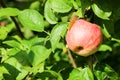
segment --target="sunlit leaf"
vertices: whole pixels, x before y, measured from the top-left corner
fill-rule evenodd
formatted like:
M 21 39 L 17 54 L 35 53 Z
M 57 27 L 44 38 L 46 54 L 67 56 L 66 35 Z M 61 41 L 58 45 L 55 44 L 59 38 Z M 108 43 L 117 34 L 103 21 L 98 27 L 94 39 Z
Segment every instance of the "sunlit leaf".
M 106 50 L 111 51 L 112 51 L 112 48 L 110 46 L 103 44 L 102 44 L 99 49 L 99 51 L 108 51 Z
M 112 12 L 106 12 L 101 9 L 101 7 L 100 9 L 98 5 L 94 3 L 93 5 L 92 3 L 92 9 L 96 15 L 100 18 L 107 20 L 109 20 L 110 15 L 111 17 Z
M 1 62 L 0 60 L 1 64 L 3 62 L 8 58 L 7 51 L 5 48 L 0 48 L 0 57 L 2 57 Z
M 40 2 L 38 1 L 33 2 L 30 6 L 30 10 L 31 9 L 39 10 L 40 6 Z
M 55 25 L 51 32 L 51 36 L 50 39 L 52 47 L 52 50 L 53 52 L 59 42 L 60 38 L 65 36 L 65 34 L 67 29 L 68 23 L 62 23 L 64 22 L 61 23 L 57 23 L 59 24 Z
M 116 42 L 120 43 L 120 39 L 112 38 L 111 39 L 112 41 L 116 41 Z
M 20 49 L 19 49 L 15 47 L 16 48 L 11 48 L 8 52 L 7 50 L 7 55 L 12 56 L 18 53 L 19 51 L 20 53 Z
M 51 6 L 52 9 L 57 12 L 63 13 L 68 12 L 72 9 L 72 5 L 70 5 L 70 1 L 66 0 L 50 0 Z
M 22 45 L 18 42 L 14 40 L 6 40 L 8 41 L 4 41 L 3 43 L 8 45 L 14 48 L 18 48 L 21 49 L 22 47 Z
M 45 5 L 44 14 L 47 21 L 51 24 L 56 24 L 58 20 L 58 19 L 55 15 L 55 14 L 51 8 L 50 1 L 51 0 L 48 0 Z
M 78 9 L 81 4 L 81 1 L 79 0 L 71 0 L 71 2 L 76 10 L 77 9 Z
M 73 69 L 69 76 L 68 80 L 94 80 L 93 75 L 91 71 L 88 67 L 84 68 L 79 70 L 80 69 Z
M 37 73 L 39 69 L 39 72 L 43 72 L 44 70 L 45 62 L 43 62 L 37 65 L 34 65 L 34 67 L 32 67 L 31 71 L 35 73 Z
M 31 48 L 31 52 L 27 55 L 29 55 L 29 61 L 33 64 L 31 65 L 35 66 L 39 64 L 48 58 L 51 52 L 51 50 L 46 48 L 43 46 L 36 45 L 38 46 L 34 46 Z
M 43 17 L 40 13 L 35 10 L 30 9 L 26 9 L 26 10 L 21 11 L 19 15 L 18 14 L 18 18 L 23 26 L 31 30 L 40 32 L 44 30 L 44 22 Z
M 75 13 L 81 18 L 85 17 L 84 16 L 83 11 L 82 13 L 82 8 L 79 8 L 77 12 Z
M 105 36 L 105 37 L 110 38 L 111 36 L 107 29 L 106 28 L 105 24 L 104 23 L 103 26 L 102 31 Z
M 0 79 L 4 79 L 3 73 L 4 74 L 9 74 L 8 70 L 3 66 L 0 66 Z
M 22 69 L 18 76 L 17 75 L 16 80 L 21 80 L 25 78 L 28 73 L 29 72 L 25 70 L 23 69 Z
M 81 79 L 85 78 L 83 79 L 87 80 L 94 80 L 93 75 L 93 74 L 90 69 L 91 68 L 88 67 L 84 68 L 81 72 Z
M 0 40 L 4 40 L 7 36 L 8 35 L 8 31 L 6 27 L 0 27 Z
M 15 25 L 13 21 L 12 23 L 11 23 L 7 25 L 6 26 L 8 32 L 12 32 L 10 31 L 15 28 Z
M 30 43 L 32 46 L 35 45 L 43 45 L 45 40 L 45 38 L 35 37 L 31 39 L 29 39 L 31 40 L 27 43 L 29 44 L 30 41 Z
M 0 17 L 5 16 L 16 16 L 21 12 L 16 8 L 1 8 L 0 11 Z
M 80 77 L 81 73 L 80 75 L 80 70 L 76 69 L 73 69 L 69 76 L 68 80 L 74 80 L 72 79 L 76 80 L 80 80 L 81 76 Z

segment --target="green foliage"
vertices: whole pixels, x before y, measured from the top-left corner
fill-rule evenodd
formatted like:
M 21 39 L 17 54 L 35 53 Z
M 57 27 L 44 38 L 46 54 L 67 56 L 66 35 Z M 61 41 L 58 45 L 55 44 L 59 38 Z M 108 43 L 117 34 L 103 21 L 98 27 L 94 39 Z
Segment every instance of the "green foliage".
M 62 38 L 63 38 L 66 32 L 68 24 L 66 23 L 57 23 L 59 24 L 55 25 L 51 32 L 51 36 L 50 39 L 53 52 L 54 51 L 62 36 Z
M 87 66 L 86 68 L 80 69 L 73 69 L 72 72 L 71 72 L 69 77 L 68 80 L 74 80 L 72 79 L 77 80 L 82 80 L 80 79 L 85 80 L 94 80 L 93 75 L 91 71 Z
M 36 31 L 42 32 L 44 29 L 44 23 L 43 16 L 41 14 L 34 10 L 27 9 L 22 11 L 21 11 L 19 15 L 18 14 L 18 18 L 23 26 L 31 30 Z
M 34 1 L 36 2 L 31 3 L 30 8 L 31 9 L 39 10 L 40 6 L 40 2 L 38 1 Z
M 50 4 L 52 9 L 56 12 L 63 13 L 69 12 L 71 10 L 72 6 L 71 4 L 70 6 L 70 1 L 66 0 L 62 1 L 64 0 L 50 0 Z
M 0 27 L 0 40 L 3 40 L 7 37 L 8 33 L 7 28 L 3 27 Z
M 0 80 L 120 80 L 120 53 L 120 26 L 120 4 L 119 6 L 120 1 L 118 0 L 110 1 L 112 0 L 20 0 L 1 0 L 0 3 Z M 100 26 L 103 34 L 103 40 L 98 50 L 94 55 L 87 57 L 82 57 L 77 55 L 73 52 L 71 52 L 76 64 L 77 64 L 77 68 L 74 68 L 72 63 L 67 53 L 68 53 L 65 40 L 66 36 L 66 31 L 67 31 L 71 16 L 74 12 L 79 18 L 83 18 L 96 24 Z M 3 8 L 4 7 L 1 1 L 5 1 L 3 2 L 9 7 Z M 22 34 L 25 37 L 21 37 Z M 21 4 L 20 6 L 17 4 Z
M 35 66 L 44 61 L 45 61 L 45 58 L 46 60 L 49 56 L 51 52 L 51 50 L 44 48 L 46 47 L 40 46 L 34 46 L 31 48 L 31 52 L 29 53 L 29 57 L 33 56 L 33 60 L 32 58 L 29 58 L 29 61 L 32 62 L 32 65 Z
M 97 79 L 98 80 L 103 80 L 107 79 L 112 80 L 119 80 L 118 75 L 109 65 L 103 64 L 97 64 L 95 68 L 95 71 L 94 72 Z M 101 75 L 101 76 L 100 77 L 100 75 Z
M 103 44 L 102 44 L 99 49 L 99 51 L 108 51 L 106 50 L 111 51 L 112 51 L 112 48 L 110 46 Z
M 47 0 L 47 2 L 45 4 L 44 14 L 47 21 L 52 24 L 56 24 L 58 20 L 58 19 L 55 14 L 55 12 L 51 9 L 50 0 Z
M 52 79 L 59 80 L 63 80 L 60 74 L 55 72 L 56 71 L 46 70 L 42 73 L 39 73 L 35 76 L 39 77 L 40 80 L 48 80 Z
M 0 17 L 5 16 L 17 16 L 19 13 L 20 12 L 19 9 L 15 8 L 3 8 L 5 9 L 1 8 L 0 11 Z
M 109 18 L 112 12 L 106 12 L 101 10 L 97 5 L 98 4 L 93 3 L 95 4 L 92 4 L 92 8 L 95 14 L 99 17 L 106 20 L 109 20 Z

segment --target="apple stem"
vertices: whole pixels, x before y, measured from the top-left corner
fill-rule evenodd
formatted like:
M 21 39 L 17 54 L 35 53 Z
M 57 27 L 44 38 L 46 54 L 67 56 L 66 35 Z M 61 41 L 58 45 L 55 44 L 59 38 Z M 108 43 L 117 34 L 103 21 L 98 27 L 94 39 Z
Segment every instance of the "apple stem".
M 70 50 L 71 49 L 67 48 L 68 54 L 68 56 L 71 62 L 73 67 L 76 68 L 77 68 L 77 65 L 74 60 Z

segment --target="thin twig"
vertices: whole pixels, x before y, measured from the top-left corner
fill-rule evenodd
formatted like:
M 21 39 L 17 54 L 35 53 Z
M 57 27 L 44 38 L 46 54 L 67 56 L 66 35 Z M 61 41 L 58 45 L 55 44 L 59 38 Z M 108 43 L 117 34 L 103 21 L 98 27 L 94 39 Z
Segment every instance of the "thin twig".
M 22 33 L 19 25 L 16 19 L 15 18 L 15 17 L 10 16 L 11 20 L 15 23 L 16 28 L 21 38 L 25 38 L 24 37 L 23 33 Z M 0 0 L 0 5 L 4 8 L 6 8 L 7 7 L 4 1 L 2 0 Z
M 71 54 L 71 52 L 69 48 L 67 48 L 68 54 L 68 56 L 71 62 L 73 67 L 76 68 L 77 68 L 77 66 Z

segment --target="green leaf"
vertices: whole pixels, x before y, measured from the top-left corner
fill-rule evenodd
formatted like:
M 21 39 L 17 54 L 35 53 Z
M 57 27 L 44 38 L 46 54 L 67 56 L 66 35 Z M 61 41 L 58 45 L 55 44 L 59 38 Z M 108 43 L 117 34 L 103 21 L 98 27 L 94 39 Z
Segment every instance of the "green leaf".
M 0 27 L 0 40 L 4 40 L 7 36 L 8 35 L 8 31 L 6 27 Z
M 8 51 L 4 48 L 0 48 L 0 57 L 2 57 L 1 62 L 0 60 L 1 63 L 5 61 L 8 57 L 7 53 Z
M 29 50 L 27 51 L 31 50 L 31 47 L 37 45 L 43 45 L 45 40 L 45 38 L 41 38 L 35 37 L 29 40 L 22 40 L 21 42 L 22 48 L 20 49 L 25 50 Z
M 3 73 L 4 74 L 9 74 L 8 70 L 2 65 L 0 65 L 0 79 L 4 79 Z
M 59 24 L 55 25 L 51 32 L 51 36 L 50 39 L 52 47 L 52 50 L 53 52 L 59 42 L 59 39 L 60 41 L 61 37 L 64 37 L 67 30 L 68 24 L 69 23 L 60 22 L 62 23 L 57 23 Z
M 82 8 L 79 8 L 77 12 L 76 11 L 76 15 L 77 15 L 81 18 L 85 17 L 84 16 L 84 12 L 83 14 Z
M 5 16 L 16 16 L 21 12 L 16 8 L 1 8 L 0 11 L 0 17 Z
M 104 34 L 106 38 L 110 38 L 111 36 L 106 27 L 104 23 L 103 25 L 103 28 L 101 28 L 103 33 Z
M 58 20 L 58 19 L 55 15 L 55 14 L 51 8 L 50 1 L 51 0 L 48 0 L 45 5 L 44 14 L 47 21 L 51 24 L 56 24 Z
M 92 9 L 96 15 L 100 18 L 107 20 L 109 20 L 110 15 L 111 17 L 112 12 L 110 10 L 109 12 L 105 11 L 104 11 L 100 8 L 99 7 L 97 4 L 93 3 L 92 5 Z
M 81 4 L 80 0 L 71 0 L 71 2 L 76 10 L 77 9 L 79 8 Z
M 23 80 L 27 75 L 28 73 L 29 72 L 23 69 L 21 71 L 16 78 L 16 80 Z
M 43 17 L 40 13 L 35 10 L 29 9 L 28 9 L 21 11 L 21 12 L 18 16 L 18 18 L 23 26 L 31 30 L 41 32 L 44 30 L 44 22 Z
M 66 80 L 80 80 L 81 76 L 80 77 L 81 74 L 79 69 L 73 69 L 69 76 L 70 77 Z
M 88 68 L 90 67 L 88 67 L 84 68 L 79 70 L 80 69 L 73 69 L 69 76 L 68 80 L 94 80 L 93 75 L 90 69 Z
M 105 64 L 100 64 L 100 63 L 96 65 L 94 71 L 95 77 L 96 75 L 97 80 L 119 80 L 118 77 L 119 79 L 118 75 L 109 65 Z
M 15 47 L 16 48 L 12 48 L 8 50 L 10 51 L 7 51 L 7 55 L 9 56 L 12 56 L 18 53 L 19 51 L 20 53 L 20 49 L 19 49 Z
M 15 26 L 14 22 L 11 23 L 6 25 L 7 31 L 10 32 L 11 32 L 11 30 L 15 28 Z
M 3 64 L 3 65 L 7 70 L 7 71 L 10 73 L 5 75 L 7 76 L 4 76 L 4 78 L 5 80 L 9 78 L 9 80 L 16 80 L 16 78 L 20 72 L 21 70 L 21 64 L 13 57 L 11 57 L 7 59 Z M 12 75 L 12 76 L 11 77 L 11 75 Z
M 32 3 L 31 2 L 30 9 L 32 9 L 39 10 L 41 3 L 40 5 L 40 1 L 36 1 Z
M 91 5 L 91 1 L 90 0 L 80 0 L 80 8 L 78 10 L 79 13 L 77 14 L 78 16 L 83 18 L 85 14 L 86 10 L 89 10 Z M 79 14 L 80 13 L 80 14 Z
M 81 77 L 82 80 L 84 77 L 84 80 L 94 80 L 93 75 L 93 74 L 90 69 L 91 68 L 88 67 L 84 68 L 81 72 L 82 79 Z
M 45 38 L 33 37 L 35 38 L 30 39 L 28 43 L 29 44 L 33 45 L 31 46 L 38 45 L 43 45 L 45 41 Z
M 12 38 L 12 39 L 19 42 L 22 42 L 22 40 L 19 35 L 14 35 L 10 37 Z
M 36 76 L 40 78 L 42 80 L 63 80 L 62 76 L 58 73 L 54 71 L 50 70 L 45 70 L 44 72 L 40 73 L 39 72 Z
M 51 52 L 51 50 L 44 47 L 44 46 L 36 45 L 38 46 L 34 46 L 31 48 L 31 52 L 28 54 L 29 58 L 29 62 L 32 63 L 33 66 L 35 66 L 46 60 L 49 56 Z
M 13 40 L 7 40 L 9 41 L 4 41 L 3 43 L 8 45 L 14 48 L 22 49 L 22 45 L 17 41 Z
M 56 80 L 63 80 L 61 75 L 58 73 L 54 71 L 50 70 L 45 70 L 45 72 L 49 72 L 50 73 L 58 79 Z
M 97 80 L 105 80 L 107 76 L 108 75 L 104 72 L 102 72 L 98 70 L 99 71 L 95 71 L 95 75 L 97 75 Z M 101 76 L 98 76 L 99 75 Z
M 60 13 L 64 13 L 68 12 L 72 9 L 72 5 L 70 5 L 71 3 L 70 2 L 72 1 L 64 0 L 50 0 L 51 4 L 51 8 L 55 11 Z
M 109 46 L 105 44 L 102 44 L 99 49 L 99 51 L 108 51 L 106 50 L 111 51 L 112 51 L 112 48 Z
M 111 39 L 112 41 L 116 41 L 116 42 L 120 43 L 120 39 L 112 38 Z
M 27 51 L 22 51 L 22 50 L 18 52 L 14 55 L 13 54 L 14 59 L 15 57 L 19 63 L 24 66 L 30 66 L 30 61 L 29 63 Z
M 73 5 L 76 9 L 77 7 L 77 10 L 76 15 L 80 17 L 80 18 L 84 18 L 84 16 L 87 10 L 89 10 L 91 5 L 91 1 L 89 0 L 72 0 Z
M 37 73 L 39 69 L 39 72 L 43 72 L 44 70 L 45 62 L 41 62 L 40 64 L 33 66 L 31 70 L 30 71 L 34 72 L 32 73 Z

